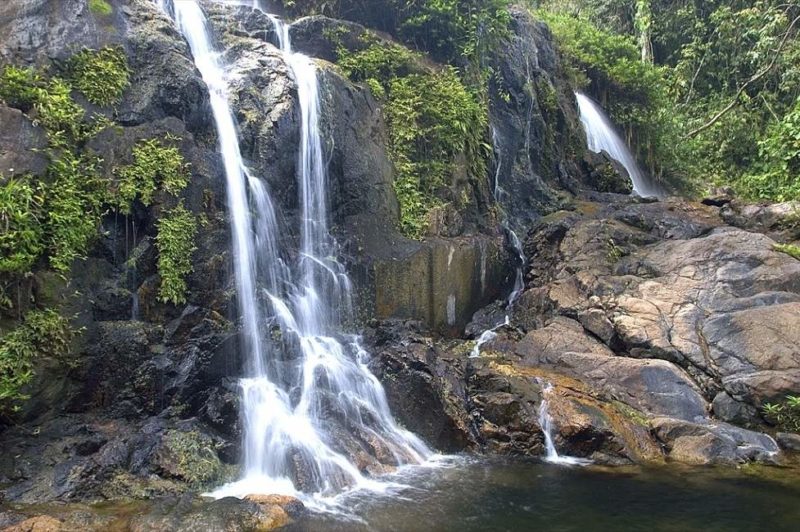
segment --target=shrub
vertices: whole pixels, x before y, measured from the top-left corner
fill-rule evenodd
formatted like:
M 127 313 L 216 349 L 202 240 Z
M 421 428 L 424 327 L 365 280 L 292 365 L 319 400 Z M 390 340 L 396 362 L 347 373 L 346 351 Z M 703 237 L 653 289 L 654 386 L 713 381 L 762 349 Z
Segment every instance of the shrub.
M 157 222 L 158 233 L 156 239 L 156 245 L 159 253 L 158 262 L 158 269 L 161 279 L 159 298 L 162 302 L 170 302 L 174 304 L 182 304 L 186 302 L 187 285 L 185 277 L 193 271 L 191 256 L 196 249 L 195 240 L 197 232 L 197 222 L 193 214 L 186 209 L 181 202 L 173 209 L 165 213 Z
M 17 179 L 10 179 L 0 186 L 0 273 L 24 273 L 29 271 L 43 251 L 43 227 L 40 220 L 43 198 L 40 190 L 32 184 L 29 177 Z
M 467 159 L 469 178 L 480 179 L 486 175 L 486 152 L 483 141 L 488 125 L 488 112 L 485 104 L 462 83 L 452 67 L 430 75 L 411 75 L 391 81 L 386 111 L 390 134 L 390 152 L 396 167 L 395 188 L 401 208 L 401 228 L 408 237 L 420 237 L 424 231 L 427 212 L 440 203 L 435 194 L 438 188 L 447 186 L 457 169 L 456 157 L 463 153 Z
M 97 173 L 97 162 L 90 157 L 77 156 L 67 151 L 60 157 L 52 162 L 48 171 L 52 183 L 46 202 L 46 235 L 51 267 L 58 271 L 68 272 L 74 259 L 84 257 L 92 241 L 97 235 L 107 195 L 107 186 Z
M 144 205 L 148 206 L 152 204 L 153 196 L 158 186 L 175 197 L 188 185 L 189 177 L 189 168 L 178 148 L 165 143 L 170 142 L 176 142 L 181 139 L 167 135 L 163 141 L 156 139 L 141 140 L 133 147 L 133 164 L 114 170 L 119 180 L 116 203 L 121 212 L 129 214 L 133 201 L 138 198 Z
M 75 87 L 82 92 L 91 103 L 102 106 L 108 106 L 118 102 L 129 85 L 129 77 L 130 73 L 125 52 L 121 47 L 105 47 L 98 50 L 84 50 L 76 54 L 70 59 L 69 66 L 70 75 Z
M 763 412 L 766 419 L 777 426 L 780 429 L 789 432 L 800 432 L 800 396 L 790 396 L 786 397 L 784 401 L 780 403 L 766 403 L 763 407 Z
M 41 78 L 34 68 L 23 68 L 12 65 L 6 65 L 0 74 L 0 99 L 12 107 L 19 108 L 25 111 L 29 110 L 33 105 L 36 98 L 36 88 L 41 85 Z
M 89 8 L 92 13 L 99 16 L 107 16 L 113 14 L 113 9 L 111 5 L 105 0 L 89 0 Z
M 17 402 L 27 397 L 21 390 L 24 385 L 30 382 L 34 375 L 35 360 L 48 357 L 64 362 L 68 361 L 75 332 L 70 326 L 68 320 L 53 310 L 34 310 L 25 314 L 24 322 L 0 339 L 0 413 L 15 408 Z

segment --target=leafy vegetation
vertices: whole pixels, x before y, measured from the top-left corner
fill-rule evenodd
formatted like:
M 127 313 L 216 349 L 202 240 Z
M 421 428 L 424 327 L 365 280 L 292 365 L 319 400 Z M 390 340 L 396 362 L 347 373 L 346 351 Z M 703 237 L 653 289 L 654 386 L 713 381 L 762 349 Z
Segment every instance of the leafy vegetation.
M 0 184 L 0 273 L 26 272 L 31 269 L 43 250 L 43 226 L 39 219 L 43 199 L 40 192 L 28 177 L 10 179 Z
M 506 33 L 510 18 L 508 10 L 509 0 L 372 0 L 367 10 L 360 3 L 344 0 L 283 0 L 284 5 L 297 14 L 319 13 L 342 19 L 352 20 L 391 34 L 411 47 L 426 51 L 439 61 L 461 67 L 479 66 L 487 51 L 497 44 Z
M 47 134 L 49 166 L 43 176 L 17 175 L 0 179 L 0 305 L 5 333 L 0 340 L 0 414 L 8 414 L 24 398 L 23 387 L 32 380 L 36 361 L 43 357 L 65 360 L 75 333 L 56 309 L 25 311 L 14 307 L 18 302 L 9 297 L 9 291 L 48 267 L 67 279 L 75 260 L 86 256 L 99 233 L 102 218 L 111 208 L 127 214 L 136 198 L 150 205 L 155 190 L 160 189 L 174 198 L 188 185 L 189 169 L 176 145 L 180 139 L 167 135 L 163 138 L 141 140 L 132 148 L 131 165 L 115 169 L 114 175 L 103 175 L 102 160 L 86 145 L 99 133 L 114 123 L 103 115 L 88 116 L 86 110 L 73 97 L 75 88 L 83 93 L 89 102 L 106 107 L 118 102 L 128 84 L 129 71 L 124 53 L 118 47 L 95 50 L 83 50 L 67 61 L 64 78 L 39 69 L 6 65 L 0 71 L 0 101 L 26 113 Z M 163 300 L 183 302 L 186 286 L 183 276 L 191 270 L 190 258 L 196 229 L 194 217 L 179 203 L 158 226 L 164 233 L 158 237 Z M 92 12 L 104 14 L 107 2 L 90 2 Z M 37 305 L 35 292 L 25 295 L 26 302 Z
M 151 206 L 154 194 L 159 187 L 175 197 L 189 184 L 189 168 L 177 147 L 169 144 L 180 141 L 177 137 L 168 135 L 163 139 L 147 139 L 139 141 L 133 148 L 133 164 L 114 170 L 119 180 L 116 200 L 119 211 L 125 214 L 130 214 L 130 210 L 133 203 L 137 198 L 146 206 Z
M 129 85 L 129 70 L 125 53 L 120 47 L 105 47 L 98 50 L 83 50 L 72 57 L 69 63 L 70 77 L 75 87 L 82 92 L 91 103 L 102 106 L 109 106 L 118 102 Z
M 572 0 L 568 2 L 530 2 L 552 26 L 568 62 L 592 82 L 587 89 L 606 104 L 613 118 L 624 127 L 639 149 L 639 154 L 658 174 L 705 189 L 715 185 L 731 185 L 745 198 L 783 201 L 800 198 L 798 182 L 798 140 L 800 136 L 800 6 L 796 2 L 725 0 L 702 2 L 635 0 Z
M 774 249 L 778 251 L 786 254 L 800 261 L 800 246 L 789 244 L 774 244 Z
M 196 249 L 195 240 L 197 232 L 197 222 L 193 214 L 186 209 L 180 202 L 176 207 L 163 215 L 157 222 L 158 232 L 156 243 L 159 254 L 158 263 L 158 270 L 161 277 L 161 283 L 159 297 L 161 301 L 181 304 L 186 302 L 187 284 L 185 278 L 192 270 L 192 254 Z
M 768 403 L 763 406 L 763 413 L 766 418 L 780 429 L 789 432 L 800 433 L 800 396 L 793 396 L 789 395 L 783 402 L 777 403 Z
M 0 413 L 5 413 L 15 408 L 20 400 L 27 399 L 21 389 L 34 378 L 34 362 L 40 358 L 52 358 L 65 362 L 71 353 L 71 346 L 75 333 L 67 320 L 53 310 L 33 310 L 26 314 L 23 322 L 13 330 L 0 338 Z
M 98 173 L 96 159 L 90 156 L 77 156 L 66 150 L 62 156 L 52 162 L 48 171 L 52 184 L 49 188 L 45 206 L 46 218 L 46 237 L 50 264 L 52 268 L 63 273 L 68 273 L 74 260 L 85 256 L 98 231 L 107 195 L 107 185 Z
M 470 89 L 453 66 L 434 70 L 423 65 L 419 54 L 395 43 L 381 41 L 371 33 L 362 37 L 363 49 L 351 51 L 340 45 L 337 50 L 339 65 L 353 81 L 368 83 L 375 95 L 383 100 L 390 135 L 389 148 L 396 171 L 394 186 L 401 209 L 400 228 L 405 235 L 416 239 L 424 235 L 428 221 L 428 213 L 442 202 L 440 191 L 448 187 L 458 171 L 457 158 L 462 154 L 466 157 L 469 177 L 475 179 L 485 178 L 488 152 L 484 143 L 488 125 L 488 111 L 486 103 L 476 89 Z
M 113 9 L 111 5 L 105 0 L 89 0 L 89 8 L 92 13 L 96 15 L 103 16 L 107 16 L 113 14 Z

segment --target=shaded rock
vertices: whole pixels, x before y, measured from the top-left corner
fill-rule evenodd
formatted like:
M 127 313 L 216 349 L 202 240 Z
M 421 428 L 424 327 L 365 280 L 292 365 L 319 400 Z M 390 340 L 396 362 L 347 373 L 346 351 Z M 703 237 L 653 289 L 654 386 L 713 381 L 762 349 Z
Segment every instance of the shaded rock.
M 715 417 L 728 422 L 743 425 L 751 424 L 752 420 L 757 419 L 759 414 L 757 409 L 749 404 L 738 401 L 733 398 L 726 392 L 722 392 L 716 395 L 712 403 L 712 407 Z
M 720 217 L 728 224 L 745 229 L 772 234 L 786 240 L 794 240 L 800 238 L 800 202 L 788 202 L 769 204 L 750 204 L 733 201 L 723 206 L 720 212 Z
M 42 151 L 48 144 L 43 130 L 35 126 L 21 111 L 0 105 L 0 122 L 3 126 L 0 130 L 0 172 L 5 178 L 28 173 L 39 176 L 43 175 L 49 163 L 47 157 Z
M 474 445 L 475 439 L 467 409 L 464 370 L 456 363 L 443 359 L 430 340 L 412 336 L 397 343 L 391 341 L 386 343 L 367 337 L 373 356 L 369 364 L 370 369 L 383 384 L 392 411 L 400 423 L 437 449 L 447 452 L 458 452 Z
M 676 461 L 699 465 L 716 464 L 734 464 L 748 462 L 777 463 L 779 456 L 779 448 L 773 439 L 766 435 L 722 423 L 701 424 L 666 418 L 659 418 L 652 421 L 654 434 L 666 447 L 669 458 Z
M 580 175 L 569 153 L 570 148 L 581 153 L 586 144 L 578 119 L 572 90 L 564 79 L 550 32 L 546 25 L 534 19 L 526 8 L 512 6 L 509 37 L 489 59 L 496 74 L 490 82 L 490 117 L 497 160 L 495 178 L 501 201 L 509 216 L 514 227 L 524 227 L 539 217 L 558 210 L 564 203 L 563 190 L 575 191 L 580 185 L 569 175 Z
M 614 159 L 606 152 L 598 153 L 587 150 L 585 153 L 582 161 L 585 173 L 584 182 L 586 185 L 600 192 L 604 192 L 622 194 L 630 194 L 633 190 L 633 185 L 630 176 L 625 168 L 619 162 Z
M 781 449 L 791 452 L 796 453 L 800 452 L 800 435 L 792 433 L 784 433 L 780 432 L 776 434 L 776 440 Z

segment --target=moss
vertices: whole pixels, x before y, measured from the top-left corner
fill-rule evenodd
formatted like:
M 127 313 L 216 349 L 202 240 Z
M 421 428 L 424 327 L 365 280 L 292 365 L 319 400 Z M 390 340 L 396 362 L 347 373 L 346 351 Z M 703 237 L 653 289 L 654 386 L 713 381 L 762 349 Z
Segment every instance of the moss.
M 111 5 L 105 0 L 89 0 L 89 8 L 92 14 L 99 16 L 108 16 L 113 13 L 113 9 Z
M 124 50 L 120 47 L 105 47 L 98 50 L 84 50 L 75 55 L 70 59 L 69 66 L 70 77 L 75 87 L 82 92 L 91 103 L 102 106 L 108 106 L 118 102 L 129 85 L 129 78 L 130 72 Z
M 197 230 L 197 221 L 193 214 L 186 209 L 181 202 L 178 206 L 168 212 L 157 221 L 158 234 L 156 238 L 156 245 L 159 253 L 158 264 L 158 269 L 161 280 L 159 292 L 159 300 L 176 304 L 186 303 L 187 284 L 185 278 L 193 269 L 191 255 L 196 249 L 195 241 Z
M 774 244 L 773 247 L 775 250 L 786 254 L 800 261 L 800 246 L 789 244 Z
M 611 402 L 618 412 L 634 423 L 644 427 L 649 427 L 649 420 L 646 415 L 624 403 L 615 400 Z
M 218 457 L 214 443 L 208 438 L 195 431 L 186 432 L 174 430 L 169 430 L 164 437 L 164 449 L 166 453 L 162 467 L 166 466 L 171 474 L 192 485 L 199 487 L 221 479 L 226 474 L 226 469 Z

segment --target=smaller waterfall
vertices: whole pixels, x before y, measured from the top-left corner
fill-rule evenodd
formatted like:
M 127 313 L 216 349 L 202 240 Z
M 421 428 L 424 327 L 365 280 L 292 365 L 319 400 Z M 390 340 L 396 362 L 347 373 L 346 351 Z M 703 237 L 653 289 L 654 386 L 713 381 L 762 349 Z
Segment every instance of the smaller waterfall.
M 497 337 L 496 331 L 501 327 L 510 325 L 510 319 L 508 315 L 503 322 L 495 327 L 487 330 L 482 333 L 477 340 L 475 345 L 471 353 L 470 358 L 476 358 L 480 356 L 480 350 L 483 345 L 493 340 Z
M 578 91 L 576 95 L 580 113 L 580 118 L 587 136 L 589 150 L 598 153 L 604 151 L 623 166 L 630 176 L 633 186 L 634 193 L 642 197 L 654 197 L 661 198 L 665 196 L 664 191 L 650 179 L 637 162 L 629 147 L 616 130 L 613 124 L 602 108 L 592 99 Z
M 591 460 L 575 457 L 560 455 L 557 450 L 554 443 L 552 417 L 550 416 L 548 403 L 546 397 L 552 390 L 552 384 L 543 381 L 539 381 L 542 385 L 542 397 L 539 410 L 539 416 L 538 420 L 544 435 L 546 451 L 545 461 L 557 465 L 572 466 L 576 465 L 581 466 L 585 466 L 591 464 Z

